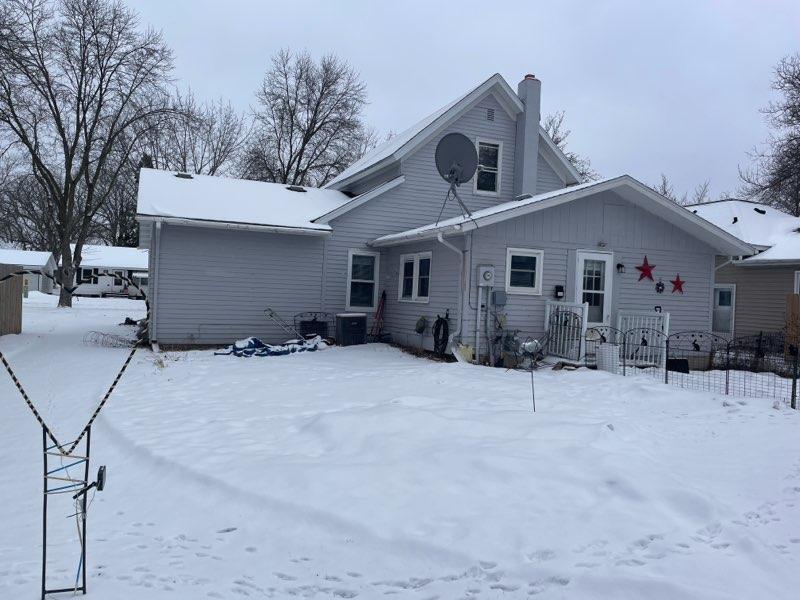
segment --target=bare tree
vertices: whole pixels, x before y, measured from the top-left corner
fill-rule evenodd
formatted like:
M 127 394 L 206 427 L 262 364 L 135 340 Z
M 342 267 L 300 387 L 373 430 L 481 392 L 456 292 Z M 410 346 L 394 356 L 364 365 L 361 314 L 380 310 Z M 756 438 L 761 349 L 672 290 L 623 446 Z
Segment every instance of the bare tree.
M 198 102 L 190 89 L 185 93 L 176 92 L 172 101 L 173 115 L 157 130 L 152 130 L 139 147 L 142 154 L 148 154 L 153 168 L 210 175 L 226 175 L 234 167 L 246 136 L 245 119 L 235 111 L 229 102 L 221 100 L 204 103 Z
M 26 250 L 47 250 L 51 252 L 57 252 L 59 246 L 53 211 L 54 207 L 47 195 L 47 191 L 32 173 L 18 173 L 7 178 L 0 188 L 0 241 Z
M 241 173 L 246 178 L 301 185 L 322 186 L 375 145 L 375 133 L 362 121 L 362 112 L 366 102 L 366 87 L 357 74 L 346 62 L 329 53 L 316 63 L 308 52 L 293 53 L 283 49 L 274 58 L 257 93 L 257 106 L 253 109 L 254 127 L 243 156 Z
M 137 15 L 117 0 L 0 0 L 0 127 L 5 127 L 29 158 L 34 176 L 46 192 L 45 196 L 52 205 L 58 242 L 61 281 L 71 281 L 81 261 L 82 247 L 92 232 L 95 215 L 105 203 L 125 164 L 140 137 L 170 111 L 165 87 L 173 56 L 158 32 L 140 29 Z M 71 306 L 71 295 L 62 288 L 59 305 Z
M 583 181 L 593 181 L 599 179 L 600 175 L 592 168 L 590 159 L 582 156 L 572 151 L 567 149 L 567 140 L 572 131 L 565 126 L 565 111 L 557 111 L 546 116 L 542 126 L 558 148 L 562 151 L 571 164 L 575 167 Z
M 650 186 L 653 190 L 680 205 L 687 205 L 704 203 L 712 200 L 711 191 L 711 186 L 709 180 L 702 182 L 695 187 L 691 194 L 685 192 L 679 196 L 675 191 L 674 186 L 665 173 L 661 173 L 659 182 Z
M 779 95 L 778 100 L 771 102 L 763 111 L 772 131 L 768 138 L 765 150 L 754 150 L 751 154 L 753 166 L 739 170 L 742 183 L 740 192 L 747 197 L 755 199 L 790 213 L 795 216 L 800 216 L 800 52 L 783 58 L 776 67 L 772 87 Z

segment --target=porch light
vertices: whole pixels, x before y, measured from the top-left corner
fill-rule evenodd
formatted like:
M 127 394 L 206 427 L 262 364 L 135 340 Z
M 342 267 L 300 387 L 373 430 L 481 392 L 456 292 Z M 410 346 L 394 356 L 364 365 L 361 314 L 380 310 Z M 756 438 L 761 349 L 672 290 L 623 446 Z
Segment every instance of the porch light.
M 616 269 L 617 273 L 622 274 L 626 272 L 626 270 L 625 265 L 621 263 L 617 263 L 616 265 Z

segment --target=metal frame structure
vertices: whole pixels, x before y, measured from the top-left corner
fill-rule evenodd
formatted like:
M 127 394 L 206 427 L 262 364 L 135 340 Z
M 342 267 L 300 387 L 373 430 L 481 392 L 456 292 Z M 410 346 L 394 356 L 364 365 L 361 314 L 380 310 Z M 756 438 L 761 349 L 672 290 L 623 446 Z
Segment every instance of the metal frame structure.
M 44 600 L 47 594 L 63 593 L 70 592 L 75 593 L 79 591 L 85 595 L 87 591 L 86 565 L 87 529 L 87 496 L 86 491 L 89 487 L 89 470 L 91 435 L 91 425 L 83 429 L 84 447 L 83 456 L 64 452 L 63 447 L 55 443 L 50 443 L 48 430 L 43 425 L 42 431 L 43 465 L 43 506 L 41 599 Z M 80 508 L 76 516 L 80 518 L 79 528 L 80 534 L 80 560 L 75 587 L 47 589 L 48 497 L 55 494 L 72 494 L 73 499 L 80 497 L 79 504 Z M 69 467 L 83 467 L 83 479 L 77 479 L 69 476 Z M 67 465 L 62 464 L 65 459 L 71 461 Z M 58 485 L 51 487 L 50 482 L 54 482 Z M 60 458 L 56 466 L 51 464 Z

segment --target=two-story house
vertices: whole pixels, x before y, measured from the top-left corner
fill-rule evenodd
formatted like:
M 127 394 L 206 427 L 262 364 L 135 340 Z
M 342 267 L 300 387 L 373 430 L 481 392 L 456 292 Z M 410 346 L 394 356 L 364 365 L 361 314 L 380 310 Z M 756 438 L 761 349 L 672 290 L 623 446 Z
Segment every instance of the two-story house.
M 486 298 L 498 300 L 489 310 L 503 313 L 506 327 L 534 337 L 544 332 L 547 301 L 583 304 L 588 325 L 615 325 L 620 310 L 670 313 L 672 329 L 711 329 L 714 256 L 751 254 L 750 246 L 626 175 L 593 182 L 581 182 L 577 172 L 540 126 L 541 83 L 532 75 L 525 76 L 515 93 L 500 75 L 496 75 L 367 154 L 321 189 L 146 170 L 141 172 L 138 206 L 142 246 L 150 250 L 151 339 L 162 344 L 220 344 L 251 335 L 278 342 L 286 335 L 262 314 L 268 305 L 286 318 L 303 311 L 375 313 L 382 291 L 386 292 L 384 330 L 400 343 L 420 344 L 415 326 L 421 316 L 429 322 L 448 311 L 453 336 L 470 344 L 484 320 Z M 465 217 L 455 202 L 442 206 L 449 186 L 438 174 L 433 156 L 439 139 L 450 132 L 461 132 L 474 142 L 480 164 L 475 176 L 458 190 L 473 216 Z M 479 294 L 478 268 L 495 267 L 494 289 L 503 295 Z M 429 329 L 420 339 L 427 349 L 433 345 Z

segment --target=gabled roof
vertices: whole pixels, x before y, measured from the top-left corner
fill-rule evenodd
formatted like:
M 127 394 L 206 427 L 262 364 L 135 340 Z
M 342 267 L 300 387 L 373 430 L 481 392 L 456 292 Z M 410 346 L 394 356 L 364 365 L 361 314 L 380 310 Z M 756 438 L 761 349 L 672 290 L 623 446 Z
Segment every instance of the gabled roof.
M 687 208 L 735 236 L 764 251 L 737 264 L 762 264 L 770 262 L 800 262 L 800 219 L 769 206 L 745 200 L 728 199 L 689 206 Z
M 340 191 L 203 175 L 189 175 L 151 169 L 141 169 L 140 174 L 137 204 L 137 218 L 141 221 L 161 221 L 202 226 L 233 226 L 289 233 L 326 234 L 332 230 L 327 224 L 313 222 L 318 216 L 326 214 L 350 201 L 351 197 Z
M 627 175 L 616 177 L 582 184 L 500 204 L 474 212 L 471 217 L 460 216 L 406 231 L 377 238 L 369 245 L 376 246 L 391 246 L 418 240 L 435 238 L 441 235 L 458 234 L 539 211 L 606 191 L 614 191 L 627 200 L 651 212 L 704 241 L 724 255 L 741 255 L 754 253 L 754 248 L 654 191 L 646 185 Z
M 136 248 L 99 245 L 84 245 L 82 249 L 81 267 L 88 268 L 101 268 L 148 271 L 148 251 Z M 75 245 L 71 244 L 71 250 L 74 254 Z
M 523 103 L 500 74 L 494 74 L 476 87 L 375 148 L 351 165 L 325 186 L 327 188 L 341 189 L 349 183 L 366 176 L 401 159 L 428 141 L 485 95 L 491 91 L 506 111 L 514 117 L 525 109 Z M 549 161 L 554 168 L 564 174 L 568 184 L 580 182 L 580 177 L 574 167 L 540 126 L 539 135 L 544 141 L 544 154 L 550 154 Z
M 13 249 L 0 249 L 0 264 L 7 264 L 16 265 L 24 267 L 30 267 L 41 268 L 46 266 L 51 259 L 55 262 L 52 252 L 42 251 L 33 251 Z

